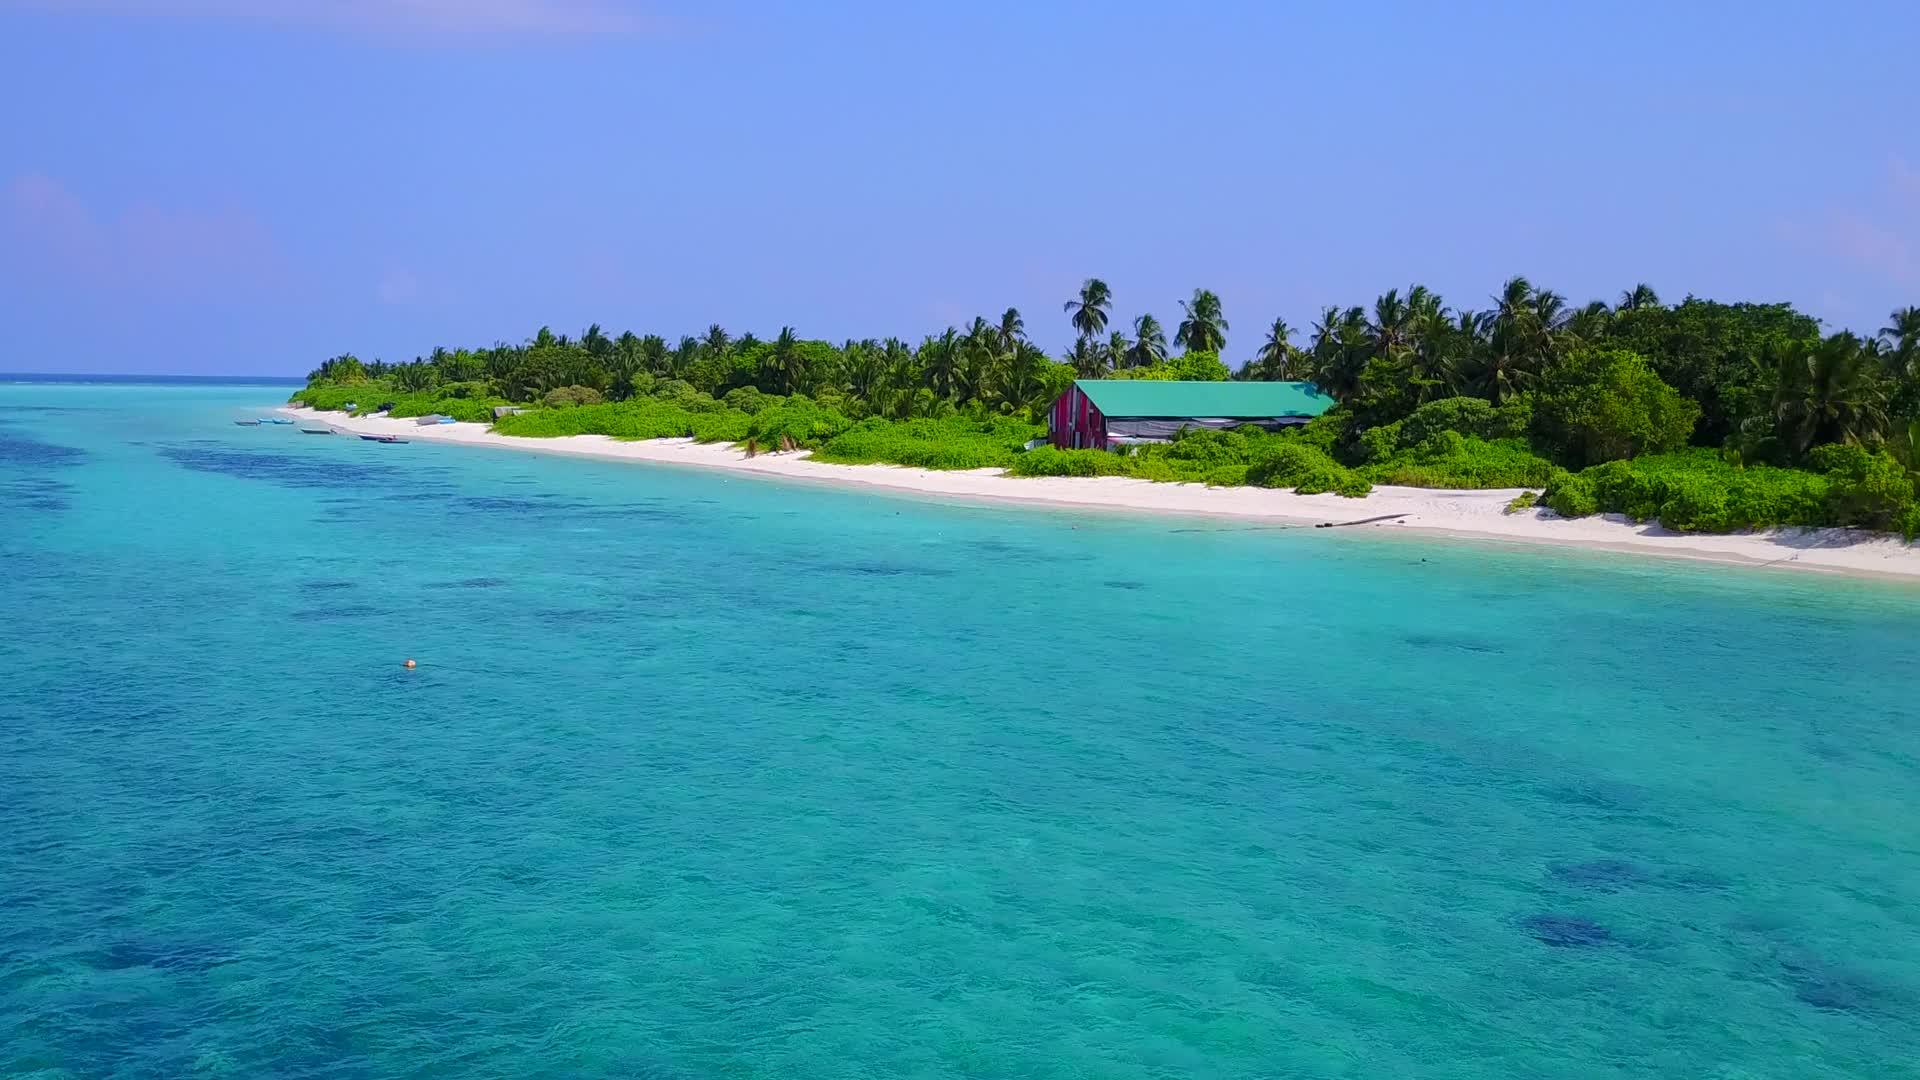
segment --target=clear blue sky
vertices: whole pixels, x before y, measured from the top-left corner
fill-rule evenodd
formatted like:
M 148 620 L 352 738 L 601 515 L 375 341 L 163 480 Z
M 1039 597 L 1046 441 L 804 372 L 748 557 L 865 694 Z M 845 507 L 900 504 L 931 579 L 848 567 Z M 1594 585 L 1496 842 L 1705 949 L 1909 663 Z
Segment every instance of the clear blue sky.
M 645 4 L 608 0 L 0 0 L 0 370 L 299 374 L 336 351 L 404 360 L 439 343 L 482 344 L 599 323 L 677 337 L 715 323 L 768 336 L 787 323 L 809 337 L 912 336 L 1015 304 L 1042 346 L 1058 352 L 1071 336 L 1060 305 L 1089 274 L 1111 282 L 1120 318 L 1150 310 L 1170 324 L 1196 285 L 1222 294 L 1236 365 L 1276 314 L 1304 328 L 1324 303 L 1365 303 L 1387 287 L 1426 282 L 1457 306 L 1478 306 L 1514 272 L 1584 302 L 1647 280 L 1665 296 L 1790 300 L 1837 326 L 1875 330 L 1892 307 L 1920 301 L 1920 94 L 1907 63 L 1920 36 L 1920 5 L 1909 3 L 1474 4 L 1135 4 Z

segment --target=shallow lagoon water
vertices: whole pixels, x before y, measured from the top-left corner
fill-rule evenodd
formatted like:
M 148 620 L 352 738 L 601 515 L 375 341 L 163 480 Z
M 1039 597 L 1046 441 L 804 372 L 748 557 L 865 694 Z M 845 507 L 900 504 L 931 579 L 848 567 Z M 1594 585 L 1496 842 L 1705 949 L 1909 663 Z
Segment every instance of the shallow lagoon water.
M 424 444 L 385 446 L 231 424 L 284 387 L 0 386 L 0 1076 L 1882 1077 L 1911 1074 L 1920 1035 L 1920 590 L 1896 584 L 1329 531 L 938 504 L 696 472 Z

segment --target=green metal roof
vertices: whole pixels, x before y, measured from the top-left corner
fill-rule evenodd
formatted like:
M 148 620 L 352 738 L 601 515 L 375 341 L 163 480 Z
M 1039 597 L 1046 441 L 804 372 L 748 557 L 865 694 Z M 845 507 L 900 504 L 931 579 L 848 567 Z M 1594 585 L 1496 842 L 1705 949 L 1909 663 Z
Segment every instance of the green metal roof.
M 1075 385 L 1109 418 L 1212 418 L 1255 419 L 1298 416 L 1315 417 L 1334 406 L 1335 400 L 1306 382 L 1228 381 L 1078 380 Z

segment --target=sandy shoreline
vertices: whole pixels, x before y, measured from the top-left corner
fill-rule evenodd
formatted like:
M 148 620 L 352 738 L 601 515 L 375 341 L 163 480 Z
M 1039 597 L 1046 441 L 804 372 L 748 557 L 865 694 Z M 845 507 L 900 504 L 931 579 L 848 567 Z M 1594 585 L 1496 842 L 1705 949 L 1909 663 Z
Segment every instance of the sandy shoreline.
M 803 454 L 762 454 L 752 458 L 729 446 L 678 439 L 623 441 L 595 435 L 534 439 L 497 435 L 480 423 L 421 426 L 413 421 L 284 407 L 278 411 L 303 421 L 319 421 L 351 434 L 394 434 L 412 440 L 486 446 L 623 461 L 673 464 L 983 503 L 1012 503 L 1082 509 L 1219 517 L 1300 525 L 1342 523 L 1392 515 L 1405 516 L 1362 528 L 1639 553 L 1741 565 L 1920 580 L 1920 545 L 1846 529 L 1787 530 L 1729 535 L 1680 534 L 1610 515 L 1565 520 L 1547 511 L 1505 512 L 1517 490 L 1452 491 L 1381 486 L 1363 500 L 1262 489 L 1159 483 L 1123 477 L 1071 478 L 1013 478 L 994 470 L 947 472 L 883 465 L 840 465 L 813 461 Z

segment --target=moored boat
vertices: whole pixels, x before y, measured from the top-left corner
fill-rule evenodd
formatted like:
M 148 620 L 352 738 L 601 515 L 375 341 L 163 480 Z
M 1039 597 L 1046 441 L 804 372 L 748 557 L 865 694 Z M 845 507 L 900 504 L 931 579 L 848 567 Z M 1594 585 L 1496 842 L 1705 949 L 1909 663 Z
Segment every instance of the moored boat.
M 234 424 L 241 426 L 260 426 L 262 420 L 256 419 L 235 419 Z
M 303 427 L 299 429 L 303 434 L 318 435 L 331 435 L 335 433 L 331 428 L 325 427 L 316 428 L 310 427 Z

